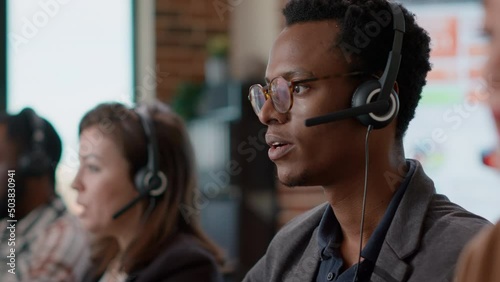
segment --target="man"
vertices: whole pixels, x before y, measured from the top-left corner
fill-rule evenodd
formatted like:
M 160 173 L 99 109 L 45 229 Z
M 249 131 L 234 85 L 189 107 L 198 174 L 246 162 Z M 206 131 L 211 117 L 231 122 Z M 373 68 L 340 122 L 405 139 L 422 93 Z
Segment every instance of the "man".
M 492 228 L 488 228 L 484 231 L 468 244 L 460 258 L 457 270 L 457 282 L 495 282 L 500 281 L 500 268 L 498 267 L 500 263 L 500 221 Z M 498 138 L 500 142 L 500 16 L 500 2 L 497 0 L 484 0 L 485 10 L 484 31 L 489 37 L 489 59 L 486 68 L 486 80 L 488 84 L 489 103 L 497 128 Z M 500 143 L 499 141 L 496 156 L 500 158 Z M 500 164 L 500 159 L 494 163 Z
M 416 24 L 414 16 L 398 4 L 390 4 L 384 0 L 290 0 L 285 8 L 286 26 L 275 41 L 271 51 L 266 72 L 266 80 L 270 85 L 263 88 L 258 85 L 251 87 L 249 97 L 260 121 L 268 127 L 266 141 L 270 145 L 269 156 L 276 164 L 279 181 L 288 186 L 323 186 L 327 202 L 291 221 L 275 236 L 263 258 L 250 271 L 243 281 L 448 281 L 452 279 L 457 258 L 464 245 L 480 229 L 489 223 L 484 219 L 466 211 L 436 192 L 433 184 L 416 160 L 405 160 L 402 138 L 415 112 L 429 69 L 429 38 L 426 32 Z M 311 120 L 335 112 L 334 117 Z M 365 177 L 365 165 L 368 169 Z
M 0 232 L 0 281 L 81 281 L 89 265 L 89 254 L 86 236 L 75 217 L 71 216 L 55 193 L 55 169 L 60 159 L 62 147 L 60 138 L 50 123 L 40 117 L 31 109 L 24 109 L 17 115 L 0 114 Z

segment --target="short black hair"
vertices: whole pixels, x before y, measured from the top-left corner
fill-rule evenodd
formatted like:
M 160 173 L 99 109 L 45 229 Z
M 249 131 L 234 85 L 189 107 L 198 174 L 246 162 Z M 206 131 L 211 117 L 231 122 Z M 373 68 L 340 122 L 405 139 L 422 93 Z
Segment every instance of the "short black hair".
M 385 68 L 390 50 L 391 52 L 394 35 L 391 10 L 389 4 L 386 0 L 290 0 L 283 11 L 287 26 L 307 22 L 329 20 L 337 21 L 340 31 L 333 46 L 341 49 L 350 65 L 351 71 L 362 71 L 372 74 L 381 74 Z M 425 86 L 427 73 L 432 69 L 429 61 L 430 53 L 430 37 L 426 31 L 416 24 L 414 15 L 399 4 L 405 19 L 406 31 L 404 35 L 402 50 L 402 57 L 398 77 L 400 108 L 397 120 L 396 138 L 402 139 L 410 122 L 414 117 L 416 108 L 421 97 L 422 88 Z M 352 47 L 360 45 L 358 40 L 361 32 L 366 34 L 366 29 L 370 29 L 378 20 L 380 31 L 372 30 L 373 36 L 360 48 Z M 383 14 L 391 16 L 389 24 L 379 24 L 384 21 Z
M 7 140 L 15 144 L 17 151 L 17 157 L 19 158 L 22 154 L 30 152 L 33 148 L 33 135 L 35 124 L 34 126 L 29 107 L 25 108 L 16 115 L 10 115 L 6 113 L 0 113 L 0 124 L 6 124 L 7 128 Z M 55 170 L 60 160 L 62 152 L 62 142 L 58 134 L 52 124 L 45 119 L 41 117 L 39 118 L 43 120 L 43 125 L 44 139 L 41 145 L 43 149 L 50 161 L 51 166 L 48 175 L 53 184 L 55 184 Z

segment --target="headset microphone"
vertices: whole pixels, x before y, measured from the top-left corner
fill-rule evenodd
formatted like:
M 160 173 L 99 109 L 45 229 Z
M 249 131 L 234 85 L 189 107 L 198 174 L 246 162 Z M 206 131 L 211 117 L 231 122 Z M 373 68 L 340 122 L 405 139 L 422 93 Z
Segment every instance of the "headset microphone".
M 390 106 L 389 102 L 385 101 L 378 101 L 371 103 L 354 108 L 347 109 L 332 113 L 326 115 L 308 119 L 305 122 L 305 126 L 309 127 L 326 123 L 355 117 L 362 115 L 368 114 L 374 112 L 374 113 L 385 112 Z
M 148 195 L 146 194 L 141 194 L 135 198 L 127 204 L 121 209 L 112 216 L 113 219 L 117 219 L 119 217 L 124 213 L 131 208 L 136 204 L 143 198 Z
M 356 117 L 364 126 L 371 126 L 375 129 L 379 129 L 388 125 L 397 115 L 399 108 L 399 101 L 397 93 L 392 89 L 396 81 L 399 70 L 401 59 L 401 53 L 403 38 L 405 31 L 405 20 L 402 12 L 399 6 L 395 3 L 389 2 L 393 17 L 394 40 L 393 41 L 392 49 L 389 53 L 383 75 L 378 79 L 372 79 L 365 82 L 356 89 L 353 94 L 351 104 L 351 108 L 306 120 L 305 125 L 309 127 L 340 120 Z
M 166 191 L 168 182 L 166 176 L 159 168 L 159 152 L 156 137 L 154 125 L 149 115 L 147 108 L 140 108 L 135 110 L 140 120 L 146 136 L 147 142 L 147 164 L 144 168 L 139 169 L 134 178 L 135 186 L 139 193 L 139 195 L 128 203 L 126 205 L 113 215 L 113 219 L 116 219 L 139 202 L 139 201 L 148 196 L 151 198 L 149 212 L 154 208 L 155 201 Z
M 116 219 L 119 217 L 124 213 L 131 208 L 146 196 L 150 196 L 151 191 L 145 190 L 141 191 L 139 191 L 140 194 L 135 198 L 128 203 L 126 205 L 113 215 L 112 219 Z M 151 179 L 150 185 L 153 187 L 158 187 L 156 186 L 161 185 L 161 182 L 157 182 L 157 179 Z M 166 177 L 165 179 L 165 184 L 166 182 Z M 164 180 L 159 180 L 162 181 Z

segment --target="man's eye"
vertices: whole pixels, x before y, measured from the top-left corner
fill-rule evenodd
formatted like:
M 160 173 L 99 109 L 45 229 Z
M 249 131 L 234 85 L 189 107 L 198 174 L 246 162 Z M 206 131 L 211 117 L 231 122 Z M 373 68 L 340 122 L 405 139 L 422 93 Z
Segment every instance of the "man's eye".
M 299 94 L 307 90 L 308 88 L 307 86 L 303 85 L 295 85 L 293 89 L 293 93 L 295 94 Z

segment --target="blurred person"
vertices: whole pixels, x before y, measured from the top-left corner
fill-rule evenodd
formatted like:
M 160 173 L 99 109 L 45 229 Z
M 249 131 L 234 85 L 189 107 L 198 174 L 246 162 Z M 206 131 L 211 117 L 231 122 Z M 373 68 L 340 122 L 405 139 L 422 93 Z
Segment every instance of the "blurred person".
M 500 221 L 493 227 L 487 228 L 466 246 L 460 258 L 457 268 L 456 282 L 495 282 L 500 281 Z M 489 38 L 489 56 L 486 68 L 486 80 L 488 84 L 489 103 L 496 126 L 498 139 L 499 140 L 496 155 L 497 159 L 495 163 L 500 171 L 500 129 L 500 16 L 500 1 L 496 0 L 484 0 L 485 11 L 484 28 L 485 33 Z
M 250 88 L 249 98 L 260 121 L 267 126 L 266 141 L 270 147 L 268 155 L 276 165 L 278 180 L 287 186 L 322 186 L 327 202 L 296 218 L 283 227 L 272 240 L 266 253 L 249 272 L 243 281 L 261 281 L 451 281 L 459 254 L 463 247 L 488 221 L 463 209 L 436 192 L 433 182 L 426 174 L 418 161 L 404 158 L 403 137 L 414 115 L 429 69 L 430 37 L 415 21 L 415 16 L 399 4 L 382 0 L 289 0 L 283 11 L 286 19 L 286 25 L 275 41 L 271 50 L 266 72 L 266 86 L 255 85 Z
M 199 212 L 195 204 L 197 183 L 192 148 L 183 121 L 167 106 L 158 102 L 154 105 L 144 105 L 134 110 L 117 103 L 100 104 L 85 114 L 79 125 L 80 147 L 79 152 L 80 166 L 72 187 L 78 191 L 77 203 L 83 208 L 79 216 L 85 228 L 96 237 L 92 249 L 92 259 L 94 270 L 88 277 L 88 281 L 208 281 L 220 281 L 221 277 L 218 268 L 223 259 L 219 249 L 204 233 L 200 225 Z
M 70 214 L 55 191 L 56 181 L 55 170 L 60 160 L 62 148 L 60 137 L 48 121 L 40 117 L 31 108 L 25 108 L 18 115 L 0 114 L 0 181 L 1 185 L 0 194 L 0 281 L 80 281 L 88 270 L 90 250 L 85 232 L 81 227 L 77 218 Z

